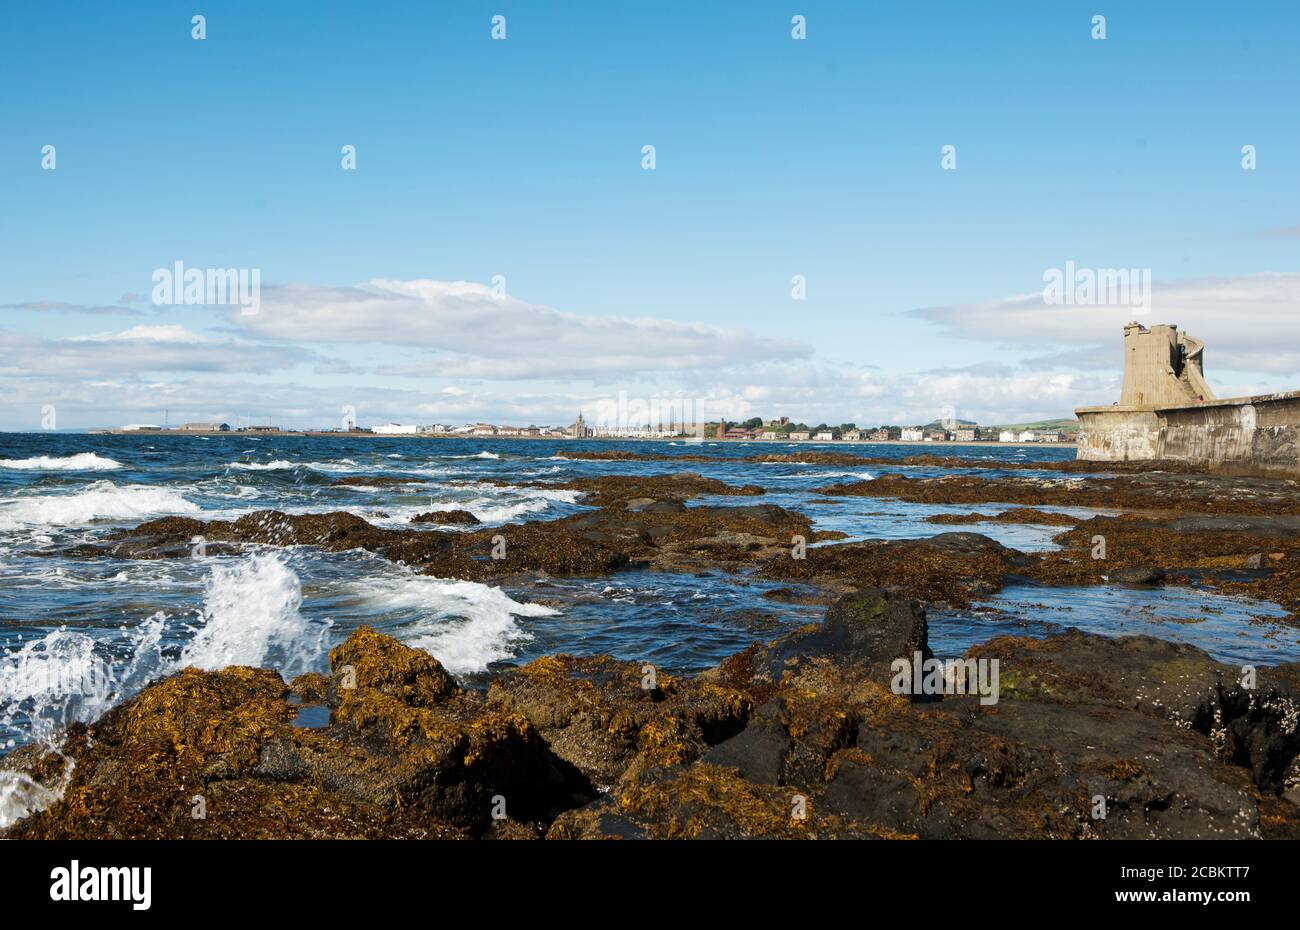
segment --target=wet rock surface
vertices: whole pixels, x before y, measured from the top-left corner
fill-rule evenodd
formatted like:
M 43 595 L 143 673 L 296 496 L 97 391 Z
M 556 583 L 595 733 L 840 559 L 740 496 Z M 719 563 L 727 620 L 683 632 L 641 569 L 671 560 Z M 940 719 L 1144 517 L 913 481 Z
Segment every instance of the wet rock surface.
M 1009 504 L 1065 506 L 1157 512 L 1191 512 L 1201 514 L 1300 515 L 1300 496 L 1293 480 L 1221 476 L 1190 473 L 1148 472 L 1117 477 L 1053 478 L 1002 477 L 994 479 L 971 475 L 950 475 L 934 478 L 913 478 L 899 474 L 888 474 L 866 481 L 841 483 L 816 489 L 817 493 L 835 497 L 887 497 L 915 503 L 944 504 L 1005 503 Z
M 524 716 L 489 709 L 480 694 L 462 690 L 431 656 L 364 628 L 331 652 L 327 727 L 310 729 L 292 727 L 298 708 L 288 700 L 290 689 L 274 671 L 240 668 L 211 672 L 188 669 L 151 686 L 92 725 L 72 729 L 61 752 L 75 764 L 61 801 L 13 826 L 7 835 L 14 838 L 382 837 L 457 838 L 482 835 L 492 823 L 493 797 L 509 797 L 508 816 L 534 831 L 564 808 L 587 801 L 593 794 L 582 777 L 553 754 Z M 4 760 L 51 778 L 49 760 L 31 751 Z
M 310 545 L 334 552 L 362 548 L 441 577 L 494 581 L 520 576 L 606 575 L 628 566 L 676 572 L 729 571 L 800 585 L 768 596 L 828 603 L 824 621 L 753 646 L 694 678 L 677 677 L 643 663 L 560 655 L 493 672 L 474 689 L 450 676 L 430 655 L 363 628 L 331 652 L 330 672 L 283 682 L 274 672 L 239 668 L 182 672 L 154 685 L 91 725 L 72 728 L 60 755 L 27 746 L 0 762 L 53 790 L 69 779 L 60 802 L 10 828 L 11 837 L 363 836 L 473 838 L 898 837 L 1300 837 L 1300 665 L 1260 668 L 1253 681 L 1195 648 L 1143 637 L 1108 639 L 1072 631 L 1042 639 L 1000 637 L 968 652 L 969 660 L 998 660 L 1000 697 L 992 704 L 971 693 L 900 694 L 892 687 L 894 659 L 929 656 L 925 604 L 965 606 L 1019 577 L 1052 584 L 1196 584 L 1267 599 L 1300 612 L 1300 509 L 1292 482 L 1193 475 L 1177 469 L 1105 469 L 1122 475 L 1057 479 L 882 478 L 821 489 L 825 495 L 898 498 L 928 503 L 1017 503 L 994 516 L 954 514 L 934 521 L 1060 524 L 1059 550 L 1026 555 L 975 532 L 946 532 L 924 539 L 836 543 L 801 513 L 758 501 L 692 507 L 697 495 L 760 498 L 763 488 L 730 485 L 692 473 L 579 479 L 568 484 L 591 509 L 559 520 L 478 529 L 465 511 L 422 514 L 411 523 L 453 522 L 470 529 L 382 528 L 348 512 L 296 515 L 262 510 L 234 521 L 152 520 L 69 554 L 144 559 L 188 557 L 199 539 L 209 554 L 252 545 Z M 1039 511 L 1034 505 L 1140 511 L 1084 518 Z
M 304 676 L 290 685 L 266 669 L 187 670 L 155 684 L 93 724 L 69 731 L 61 756 L 28 747 L 2 763 L 48 785 L 73 766 L 62 799 L 8 829 L 9 838 L 344 836 L 474 838 L 932 837 L 937 838 L 1299 837 L 1300 665 L 1260 669 L 1253 687 L 1197 649 L 1143 637 L 1107 639 L 1072 631 L 1044 640 L 1001 637 L 969 652 L 969 659 L 999 662 L 997 702 L 975 693 L 897 694 L 893 660 L 929 655 L 924 608 L 902 595 L 868 589 L 836 600 L 824 620 L 747 650 L 691 680 L 603 657 L 550 656 L 494 676 L 486 692 L 466 690 L 430 656 L 363 627 L 331 652 L 329 675 Z M 294 727 L 302 695 L 324 701 L 329 721 L 314 728 Z
M 1055 538 L 1061 549 L 1041 554 L 1036 564 L 1024 571 L 1030 577 L 1053 584 L 1151 583 L 1204 585 L 1225 593 L 1240 594 L 1276 603 L 1291 612 L 1290 623 L 1300 619 L 1300 536 L 1294 532 L 1295 517 L 1271 515 L 1205 516 L 1158 519 L 1145 514 L 1090 517 Z
M 424 483 L 425 479 L 414 477 L 370 475 L 355 475 L 336 478 L 330 484 L 337 487 L 399 487 L 410 484 Z
M 757 570 L 762 577 L 818 584 L 832 590 L 845 591 L 861 588 L 888 588 L 926 602 L 965 606 L 973 599 L 998 591 L 1007 576 L 1027 570 L 1036 564 L 1036 558 L 1009 548 L 979 533 L 950 532 L 919 540 L 866 541 L 808 548 L 803 559 L 778 558 L 767 561 Z
M 418 514 L 410 518 L 410 523 L 414 525 L 424 524 L 441 525 L 478 525 L 482 522 L 469 511 L 461 510 L 449 510 L 445 511 L 434 511 Z
M 331 552 L 364 549 L 438 576 L 477 580 L 519 575 L 601 575 L 632 563 L 681 570 L 755 562 L 789 551 L 796 537 L 810 542 L 819 539 L 808 517 L 771 504 L 690 507 L 684 501 L 700 493 L 752 497 L 763 492 L 751 486 L 738 488 L 694 475 L 673 475 L 650 479 L 597 480 L 589 494 L 601 507 L 562 519 L 466 531 L 379 528 L 349 511 L 291 515 L 276 511 L 256 511 L 233 521 L 205 521 L 184 517 L 165 517 L 110 534 L 102 544 L 77 546 L 63 554 L 83 558 L 160 559 L 239 551 L 240 544 L 315 546 Z M 411 524 L 475 526 L 479 521 L 464 510 L 417 514 Z
M 999 523 L 1072 526 L 1081 522 L 1081 518 L 1062 513 L 1022 507 L 1014 508 L 991 515 L 978 513 L 960 514 L 935 514 L 927 518 L 927 522 L 954 525 L 962 524 Z

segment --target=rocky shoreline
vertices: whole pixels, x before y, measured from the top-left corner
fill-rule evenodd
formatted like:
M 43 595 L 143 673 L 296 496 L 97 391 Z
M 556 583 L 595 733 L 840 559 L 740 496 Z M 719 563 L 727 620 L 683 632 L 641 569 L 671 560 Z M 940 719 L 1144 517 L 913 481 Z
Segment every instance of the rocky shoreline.
M 950 532 L 915 540 L 839 542 L 798 512 L 760 502 L 688 507 L 697 495 L 762 498 L 763 487 L 729 485 L 693 474 L 580 479 L 564 484 L 595 509 L 557 520 L 480 529 L 467 518 L 430 515 L 431 528 L 383 529 L 347 512 L 292 516 L 267 510 L 226 522 L 163 517 L 63 555 L 148 559 L 190 557 L 197 536 L 210 553 L 258 545 L 311 545 L 334 551 L 363 548 L 433 575 L 503 583 L 512 578 L 611 574 L 629 566 L 670 572 L 721 571 L 810 585 L 828 606 L 823 621 L 752 646 L 693 678 L 607 657 L 548 656 L 471 682 L 457 681 L 432 657 L 364 627 L 330 651 L 330 671 L 285 681 L 268 669 L 185 670 L 149 686 L 93 723 L 71 727 L 59 752 L 29 744 L 0 761 L 60 799 L 7 829 L 11 838 L 177 837 L 639 838 L 738 837 L 971 838 L 1300 837 L 1300 663 L 1245 672 L 1195 648 L 1142 636 L 1111 639 L 1071 630 L 1048 638 L 998 637 L 966 653 L 971 662 L 997 662 L 999 695 L 900 692 L 894 660 L 929 657 L 927 605 L 964 605 L 1019 577 L 1050 584 L 1199 584 L 1276 601 L 1296 619 L 1300 599 L 1293 483 L 1146 468 L 1066 479 L 892 478 L 820 490 L 828 496 L 901 496 L 926 502 L 1007 504 L 999 516 L 934 521 L 1058 523 L 1060 550 L 1023 553 L 976 533 Z M 1111 512 L 1084 519 L 1034 508 L 1091 505 Z

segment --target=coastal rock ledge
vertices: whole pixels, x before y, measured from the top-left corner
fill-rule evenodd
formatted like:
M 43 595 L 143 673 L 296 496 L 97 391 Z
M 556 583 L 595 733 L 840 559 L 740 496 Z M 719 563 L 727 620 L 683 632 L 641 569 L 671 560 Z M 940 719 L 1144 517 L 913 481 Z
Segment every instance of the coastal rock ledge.
M 970 651 L 967 658 L 998 661 L 1000 700 L 990 704 L 975 694 L 901 696 L 890 689 L 892 660 L 929 655 L 925 612 L 917 602 L 875 589 L 839 598 L 822 621 L 748 650 L 689 680 L 606 657 L 549 656 L 495 675 L 485 691 L 465 688 L 429 655 L 364 627 L 330 652 L 330 673 L 304 675 L 287 684 L 273 671 L 240 667 L 211 672 L 188 669 L 156 683 L 91 724 L 72 727 L 58 753 L 32 745 L 0 761 L 62 797 L 4 831 L 7 838 L 399 837 L 403 838 L 977 838 L 1300 837 L 1300 664 L 1260 669 L 1253 689 L 1241 687 L 1241 670 L 1217 663 L 1195 648 L 1144 637 L 1109 639 L 1071 631 L 1045 639 L 1001 637 Z

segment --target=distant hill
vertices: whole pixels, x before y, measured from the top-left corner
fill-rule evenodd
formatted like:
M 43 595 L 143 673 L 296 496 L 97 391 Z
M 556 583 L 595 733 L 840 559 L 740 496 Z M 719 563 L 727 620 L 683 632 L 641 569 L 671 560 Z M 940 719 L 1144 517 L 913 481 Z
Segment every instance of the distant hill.
M 1026 430 L 1057 430 L 1070 433 L 1078 432 L 1079 423 L 1076 418 L 1071 417 L 1031 422 L 1011 424 L 1002 424 L 986 427 L 990 430 L 1013 430 L 1017 431 Z
M 959 418 L 954 420 L 945 420 L 937 419 L 925 424 L 921 428 L 927 430 L 938 430 L 945 429 L 949 430 L 964 427 L 974 427 L 979 425 L 974 421 Z

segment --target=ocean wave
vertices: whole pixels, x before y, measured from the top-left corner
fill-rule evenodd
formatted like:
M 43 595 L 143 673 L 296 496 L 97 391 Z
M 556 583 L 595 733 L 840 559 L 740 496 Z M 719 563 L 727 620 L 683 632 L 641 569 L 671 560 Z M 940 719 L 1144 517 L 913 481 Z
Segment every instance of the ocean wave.
M 558 611 L 542 605 L 515 601 L 499 589 L 475 582 L 447 580 L 421 575 L 410 574 L 394 578 L 367 581 L 357 592 L 384 609 L 417 613 L 418 619 L 397 635 L 409 644 L 433 654 L 453 675 L 484 671 L 491 662 L 511 658 L 517 645 L 533 638 L 515 622 L 517 617 L 541 617 L 557 615 Z
M 389 516 L 375 521 L 382 524 L 407 525 L 415 515 L 427 512 L 468 511 L 483 524 L 505 523 L 523 515 L 544 512 L 556 503 L 576 503 L 582 492 L 567 490 L 548 490 L 507 486 L 485 485 L 475 482 L 457 486 L 457 490 L 463 489 L 487 492 L 471 498 L 429 497 L 427 503 L 385 509 Z M 439 527 L 444 531 L 456 531 L 458 526 Z M 459 529 L 472 530 L 479 527 L 470 526 Z
M 873 480 L 874 476 L 868 472 L 848 471 L 834 471 L 808 472 L 792 475 L 781 475 L 769 476 L 769 480 L 798 480 L 849 477 L 858 478 L 862 480 Z M 786 463 L 773 463 L 777 465 Z
M 87 634 L 60 629 L 26 643 L 19 650 L 6 650 L 0 658 L 0 731 L 17 732 L 17 718 L 25 721 L 26 736 L 59 753 L 68 724 L 91 722 L 166 669 L 159 646 L 164 620 L 159 613 L 127 634 L 131 645 L 128 660 L 116 661 L 104 654 L 103 647 Z M 0 772 L 0 830 L 59 801 L 70 781 L 73 764 L 67 757 L 61 779 L 55 784 L 39 784 L 21 773 Z M 12 748 L 15 739 L 7 737 L 4 745 Z
M 110 458 L 100 456 L 91 452 L 58 457 L 40 456 L 23 459 L 0 459 L 0 468 L 20 470 L 105 471 L 118 469 L 123 467 L 121 463 Z
M 18 733 L 57 752 L 69 724 L 91 722 L 153 681 L 188 666 L 212 670 L 238 665 L 274 668 L 287 678 L 318 667 L 325 650 L 331 622 L 308 622 L 299 612 L 302 598 L 299 580 L 278 554 L 258 554 L 232 565 L 215 565 L 207 586 L 201 624 L 176 661 L 165 658 L 161 646 L 164 634 L 174 624 L 161 612 L 121 634 L 125 641 L 113 650 L 85 633 L 60 629 L 0 655 L 0 732 Z M 43 786 L 21 774 L 0 772 L 0 830 L 60 799 L 72 772 L 70 759 L 61 784 Z M 11 748 L 15 741 L 9 736 L 4 744 Z
M 468 510 L 483 523 L 504 523 L 526 514 L 544 512 L 550 505 L 551 501 L 546 499 L 537 499 L 508 503 L 480 499 L 472 500 L 464 504 L 462 508 Z
M 226 467 L 238 470 L 255 471 L 278 470 L 284 470 L 297 468 L 299 464 L 285 460 L 272 460 L 274 461 L 264 463 L 252 462 L 235 462 L 227 463 Z
M 206 586 L 202 623 L 182 652 L 181 665 L 214 670 L 236 665 L 276 668 L 288 679 L 315 668 L 325 652 L 331 623 L 309 620 L 301 615 L 302 596 L 300 580 L 279 553 L 261 553 L 231 564 L 215 564 Z
M 72 526 L 85 524 L 98 520 L 134 520 L 169 514 L 188 515 L 200 513 L 200 508 L 173 489 L 145 486 L 119 486 L 107 481 L 98 481 L 73 494 L 25 497 L 0 501 L 0 530 L 12 530 L 27 526 Z
M 330 473 L 335 472 L 352 472 L 358 470 L 360 467 L 357 462 L 349 458 L 344 458 L 335 461 L 317 462 L 312 462 L 306 463 L 304 467 L 317 471 Z
M 51 746 L 55 746 L 62 731 L 71 722 L 90 722 L 110 706 L 117 689 L 117 678 L 111 663 L 97 650 L 95 641 L 88 634 L 57 629 L 40 639 L 31 640 L 15 651 L 7 651 L 0 661 L 0 710 L 6 723 L 17 714 L 26 715 L 31 737 Z
M 482 495 L 468 500 L 431 502 L 424 510 L 441 510 L 464 509 L 471 513 L 483 523 L 504 523 L 526 514 L 543 512 L 555 503 L 575 504 L 583 492 L 566 489 L 542 489 L 508 485 L 489 485 L 473 482 L 461 486 L 487 492 Z

